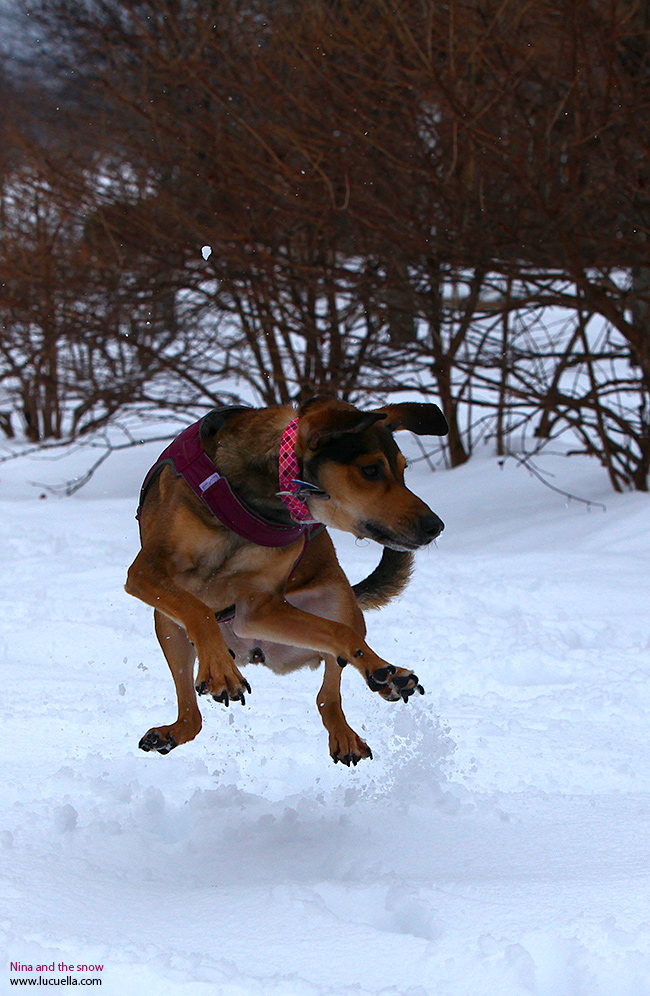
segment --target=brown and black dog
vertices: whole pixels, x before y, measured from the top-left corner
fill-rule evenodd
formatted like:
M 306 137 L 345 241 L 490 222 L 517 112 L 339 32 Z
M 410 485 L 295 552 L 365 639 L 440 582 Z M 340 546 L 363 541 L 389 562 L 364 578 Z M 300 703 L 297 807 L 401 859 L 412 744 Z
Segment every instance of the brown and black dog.
M 247 663 L 264 663 L 278 674 L 324 662 L 324 679 L 316 701 L 328 734 L 331 758 L 348 765 L 373 756 L 369 747 L 349 726 L 342 711 L 340 689 L 342 667 L 349 662 L 360 670 L 370 688 L 389 701 L 406 700 L 416 691 L 424 692 L 412 670 L 393 666 L 377 656 L 366 643 L 362 608 L 380 608 L 404 588 L 410 576 L 413 551 L 433 541 L 444 528 L 440 518 L 404 485 L 405 460 L 392 436 L 400 428 L 424 435 L 444 435 L 448 429 L 442 412 L 435 404 L 395 404 L 368 413 L 330 398 L 315 398 L 301 408 L 234 409 L 227 418 L 219 417 L 212 432 L 208 415 L 201 430 L 202 457 L 227 480 L 238 499 L 263 521 L 287 528 L 295 525 L 280 493 L 278 458 L 287 427 L 298 417 L 292 448 L 300 479 L 294 482 L 313 521 L 376 541 L 385 548 L 379 565 L 370 576 L 352 588 L 339 564 L 326 528 L 279 546 L 262 545 L 226 527 L 174 467 L 162 464 L 144 485 L 139 516 L 142 548 L 128 572 L 127 591 L 155 608 L 155 631 L 174 678 L 179 714 L 174 724 L 152 728 L 140 741 L 141 749 L 164 753 L 195 738 L 203 725 L 195 694 L 209 694 L 226 705 L 232 700 L 242 701 L 251 688 L 239 669 Z M 198 676 L 194 679 L 194 658 L 198 657 Z

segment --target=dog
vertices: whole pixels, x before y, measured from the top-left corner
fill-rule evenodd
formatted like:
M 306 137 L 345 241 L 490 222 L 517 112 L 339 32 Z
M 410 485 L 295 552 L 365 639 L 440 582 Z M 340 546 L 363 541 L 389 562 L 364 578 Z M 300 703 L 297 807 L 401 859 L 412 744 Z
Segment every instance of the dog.
M 371 749 L 348 725 L 340 702 L 341 669 L 349 663 L 360 671 L 370 689 L 389 701 L 405 700 L 424 690 L 414 672 L 384 661 L 367 646 L 363 609 L 382 607 L 403 590 L 410 577 L 414 551 L 438 538 L 444 522 L 404 484 L 405 459 L 392 434 L 405 429 L 420 435 L 444 435 L 449 431 L 443 413 L 435 404 L 390 404 L 367 413 L 333 398 L 315 397 L 301 407 L 215 409 L 183 432 L 165 451 L 144 480 L 139 509 L 141 549 L 128 572 L 126 591 L 154 608 L 155 632 L 174 679 L 179 711 L 173 724 L 151 728 L 141 739 L 139 748 L 164 754 L 196 737 L 203 725 L 196 695 L 209 695 L 226 706 L 252 691 L 241 670 L 246 663 L 263 663 L 277 673 L 324 664 L 324 679 L 316 700 L 334 761 L 348 766 L 373 757 Z M 384 548 L 378 567 L 365 579 L 352 587 L 337 560 L 328 528 L 339 529 L 377 542 Z

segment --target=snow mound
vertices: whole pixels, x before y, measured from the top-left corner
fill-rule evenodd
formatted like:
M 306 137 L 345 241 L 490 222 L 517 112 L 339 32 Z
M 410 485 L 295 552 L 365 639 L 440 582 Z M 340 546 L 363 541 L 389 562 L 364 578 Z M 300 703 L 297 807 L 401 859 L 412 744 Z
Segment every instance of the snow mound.
M 650 708 L 650 506 L 646 495 L 612 495 L 600 470 L 586 461 L 542 458 L 557 487 L 607 504 L 607 512 L 566 501 L 514 464 L 483 457 L 456 471 L 430 474 L 421 463 L 410 469 L 411 484 L 447 522 L 436 548 L 419 553 L 415 579 L 401 600 L 369 617 L 369 643 L 386 659 L 414 668 L 428 692 L 407 704 L 382 702 L 349 667 L 344 673 L 344 707 L 351 724 L 371 745 L 375 759 L 350 770 L 332 764 L 314 701 L 321 677 L 310 670 L 279 678 L 257 665 L 247 669 L 253 693 L 243 709 L 202 702 L 204 728 L 197 740 L 162 758 L 136 749 L 143 731 L 174 716 L 173 684 L 153 635 L 150 610 L 122 592 L 125 573 L 138 548 L 134 513 L 140 481 L 162 444 L 113 455 L 86 490 L 71 498 L 38 500 L 34 460 L 4 464 L 0 482 L 2 585 L 6 609 L 0 622 L 5 747 L 0 764 L 0 936 L 4 954 L 0 992 L 14 992 L 13 979 L 100 978 L 106 996 L 130 996 L 160 989 L 182 996 L 637 996 L 650 993 L 650 753 L 648 731 Z M 340 537 L 340 556 L 354 582 L 373 568 L 379 548 Z M 77 473 L 76 457 L 50 468 L 50 477 Z

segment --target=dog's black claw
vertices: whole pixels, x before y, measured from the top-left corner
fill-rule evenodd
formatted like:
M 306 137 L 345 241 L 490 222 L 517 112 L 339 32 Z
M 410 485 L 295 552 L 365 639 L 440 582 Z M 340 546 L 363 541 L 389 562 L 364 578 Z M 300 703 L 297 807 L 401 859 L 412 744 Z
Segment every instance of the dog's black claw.
M 139 748 L 146 752 L 156 751 L 162 754 L 167 754 L 177 746 L 177 744 L 172 736 L 168 735 L 167 740 L 163 740 L 159 733 L 150 730 L 139 742 Z
M 208 683 L 206 681 L 202 681 L 195 686 L 196 693 L 200 696 L 207 694 Z
M 421 684 L 419 684 L 416 686 L 416 690 L 422 695 L 426 694 L 425 693 L 425 690 Z
M 343 658 L 342 656 L 338 656 L 337 658 L 337 662 L 341 669 L 345 667 L 349 663 L 347 659 Z
M 228 651 L 232 658 L 233 659 L 235 659 L 236 655 L 234 651 L 230 648 L 228 648 Z
M 250 685 L 247 680 L 242 678 L 242 682 L 243 686 L 247 689 L 248 694 L 252 694 Z
M 365 755 L 361 755 L 354 753 L 349 753 L 341 757 L 338 751 L 335 754 L 331 755 L 334 763 L 341 763 L 349 767 L 351 763 L 355 767 L 365 756 L 369 759 L 373 758 L 372 752 L 366 744 L 367 754 Z
M 229 706 L 229 697 L 228 692 L 224 690 L 220 695 L 214 695 L 212 696 L 214 700 L 223 704 L 227 707 Z

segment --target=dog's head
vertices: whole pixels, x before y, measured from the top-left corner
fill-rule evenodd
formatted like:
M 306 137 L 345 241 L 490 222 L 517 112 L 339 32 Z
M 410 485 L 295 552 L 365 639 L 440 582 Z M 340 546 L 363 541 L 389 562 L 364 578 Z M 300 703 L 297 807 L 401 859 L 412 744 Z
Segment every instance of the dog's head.
M 296 451 L 302 465 L 304 479 L 320 488 L 330 496 L 328 501 L 313 499 L 308 503 L 313 516 L 328 526 L 349 532 L 359 538 L 370 538 L 394 550 L 409 551 L 430 543 L 442 532 L 444 525 L 438 516 L 419 498 L 408 489 L 404 482 L 405 459 L 394 440 L 393 433 L 403 428 L 419 435 L 445 435 L 449 429 L 443 414 L 436 405 L 411 403 L 389 405 L 373 411 L 363 412 L 345 403 L 319 398 L 308 403 L 301 412 Z

